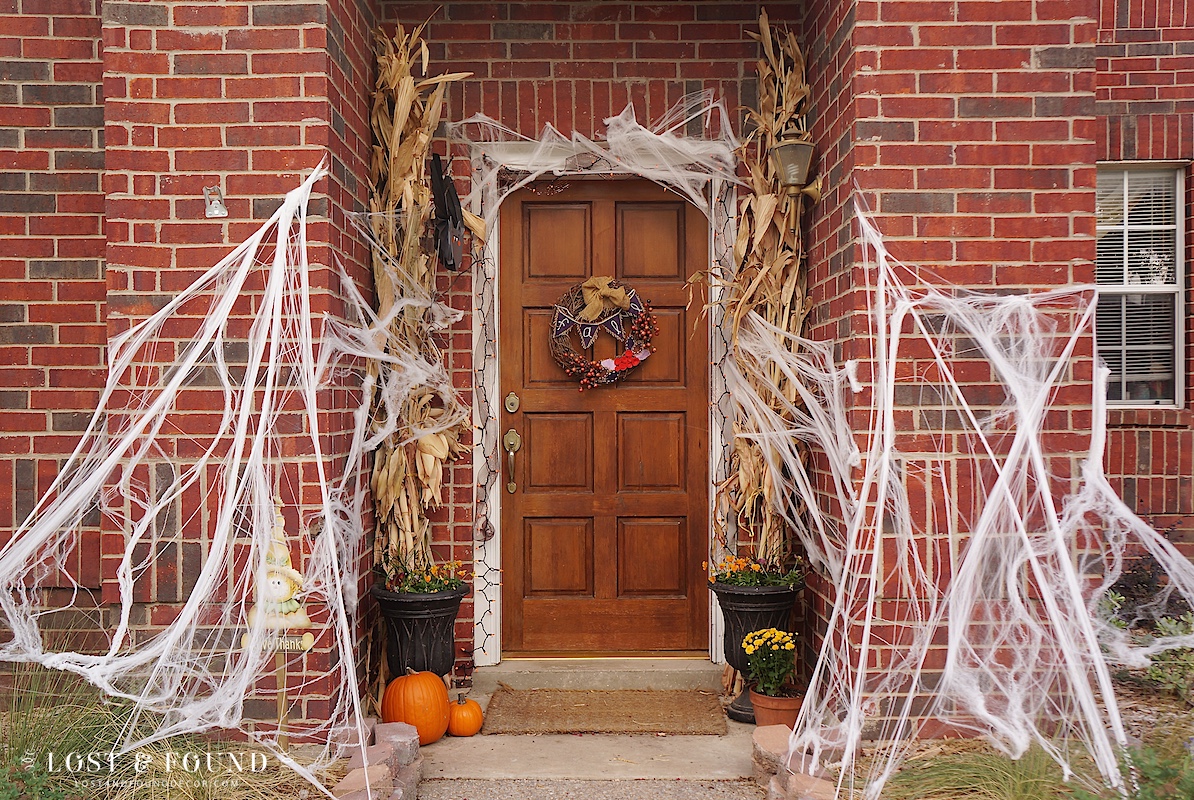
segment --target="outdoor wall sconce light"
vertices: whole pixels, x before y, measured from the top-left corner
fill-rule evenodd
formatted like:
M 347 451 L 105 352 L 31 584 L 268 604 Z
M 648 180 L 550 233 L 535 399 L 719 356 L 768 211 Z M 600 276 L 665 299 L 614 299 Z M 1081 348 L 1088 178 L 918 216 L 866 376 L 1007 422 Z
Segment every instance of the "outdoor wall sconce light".
M 228 211 L 224 203 L 223 198 L 222 191 L 219 186 L 213 186 L 209 187 L 203 187 L 203 191 L 206 204 L 205 211 L 206 218 L 223 218 L 228 216 Z
M 770 154 L 781 184 L 791 192 L 806 185 L 812 158 L 814 146 L 812 142 L 805 140 L 786 139 L 777 143 L 772 149 Z

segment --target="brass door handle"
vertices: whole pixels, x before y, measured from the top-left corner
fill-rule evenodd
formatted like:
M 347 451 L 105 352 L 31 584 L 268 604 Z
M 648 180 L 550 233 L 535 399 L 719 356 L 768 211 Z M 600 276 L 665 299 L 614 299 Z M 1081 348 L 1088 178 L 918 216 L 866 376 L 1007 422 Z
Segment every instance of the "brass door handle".
M 503 436 L 503 444 L 508 456 L 508 479 L 506 487 L 508 493 L 514 493 L 518 490 L 515 478 L 515 453 L 521 448 L 522 440 L 520 435 L 515 429 L 511 429 Z

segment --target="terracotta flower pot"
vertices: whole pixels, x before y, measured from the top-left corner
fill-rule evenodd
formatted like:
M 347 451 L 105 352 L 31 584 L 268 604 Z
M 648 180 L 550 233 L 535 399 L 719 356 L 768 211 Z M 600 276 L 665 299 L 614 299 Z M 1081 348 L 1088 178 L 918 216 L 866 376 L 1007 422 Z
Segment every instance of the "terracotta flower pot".
M 782 724 L 789 728 L 793 728 L 804 699 L 803 695 L 792 697 L 776 697 L 760 694 L 750 688 L 750 696 L 754 710 L 755 722 L 758 726 Z

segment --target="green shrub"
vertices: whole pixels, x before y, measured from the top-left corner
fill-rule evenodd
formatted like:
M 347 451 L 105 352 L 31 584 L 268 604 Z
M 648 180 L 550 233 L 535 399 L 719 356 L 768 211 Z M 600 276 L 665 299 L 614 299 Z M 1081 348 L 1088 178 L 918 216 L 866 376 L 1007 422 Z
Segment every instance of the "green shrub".
M 36 765 L 23 766 L 8 764 L 0 767 L 0 800 L 75 800 L 75 796 L 68 794 L 52 782 L 44 769 Z
M 1129 790 L 1128 797 L 1132 800 L 1194 800 L 1194 763 L 1188 753 L 1181 749 L 1171 752 L 1150 747 L 1132 748 L 1121 761 L 1121 771 Z M 1076 788 L 1071 795 L 1076 800 L 1116 800 L 1122 796 L 1111 789 L 1096 795 Z
M 1125 596 L 1113 590 L 1108 590 L 1100 600 L 1098 609 L 1100 618 L 1111 626 L 1123 631 L 1128 628 L 1128 623 L 1121 616 L 1125 601 Z
M 1189 699 L 1194 688 L 1194 648 L 1176 648 L 1149 656 L 1151 664 L 1146 673 L 1147 677 L 1166 689 Z M 1181 636 L 1194 634 L 1194 612 L 1188 612 L 1179 617 L 1163 617 L 1158 619 L 1154 631 L 1156 636 Z

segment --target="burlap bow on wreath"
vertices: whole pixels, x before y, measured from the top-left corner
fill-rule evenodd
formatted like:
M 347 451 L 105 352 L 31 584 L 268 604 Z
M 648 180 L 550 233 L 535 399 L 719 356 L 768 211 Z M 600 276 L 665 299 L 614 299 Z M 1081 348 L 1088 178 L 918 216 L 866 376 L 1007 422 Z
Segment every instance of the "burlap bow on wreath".
M 655 350 L 651 343 L 658 330 L 650 305 L 640 300 L 634 289 L 608 276 L 593 276 L 583 283 L 572 287 L 556 302 L 552 319 L 550 349 L 553 357 L 567 375 L 579 379 L 581 390 L 614 383 L 623 378 Z M 624 346 L 624 352 L 615 358 L 596 362 L 588 359 L 572 348 L 571 334 L 574 328 L 578 331 L 584 350 L 592 346 L 601 330 L 605 330 Z

